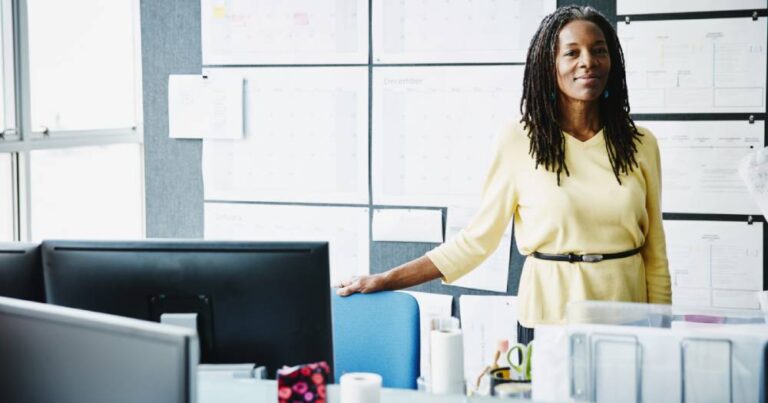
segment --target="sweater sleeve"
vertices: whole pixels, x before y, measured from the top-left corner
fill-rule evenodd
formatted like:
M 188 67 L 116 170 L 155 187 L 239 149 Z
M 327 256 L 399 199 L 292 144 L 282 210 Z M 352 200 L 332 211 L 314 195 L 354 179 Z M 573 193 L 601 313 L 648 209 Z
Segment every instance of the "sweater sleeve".
M 425 255 L 435 264 L 446 282 L 451 283 L 469 272 L 481 264 L 497 247 L 517 205 L 517 199 L 513 178 L 514 171 L 512 153 L 514 145 L 512 140 L 516 133 L 513 128 L 502 134 L 496 144 L 495 154 L 484 184 L 479 210 L 467 226 L 447 242 L 430 251 Z
M 647 185 L 646 200 L 646 207 L 648 215 L 648 226 L 642 253 L 646 274 L 647 298 L 649 303 L 667 304 L 671 303 L 671 286 L 666 249 L 666 244 L 662 218 L 661 203 L 661 166 L 660 155 L 657 141 L 650 131 L 643 129 L 642 147 L 646 147 L 648 161 L 646 169 L 646 181 Z

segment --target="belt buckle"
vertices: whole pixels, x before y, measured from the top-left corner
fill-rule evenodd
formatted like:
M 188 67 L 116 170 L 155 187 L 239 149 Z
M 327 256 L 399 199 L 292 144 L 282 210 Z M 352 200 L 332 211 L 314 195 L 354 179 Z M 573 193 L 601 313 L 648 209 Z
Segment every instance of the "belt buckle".
M 582 255 L 582 261 L 591 263 L 603 261 L 603 255 L 599 254 L 584 254 L 586 255 Z

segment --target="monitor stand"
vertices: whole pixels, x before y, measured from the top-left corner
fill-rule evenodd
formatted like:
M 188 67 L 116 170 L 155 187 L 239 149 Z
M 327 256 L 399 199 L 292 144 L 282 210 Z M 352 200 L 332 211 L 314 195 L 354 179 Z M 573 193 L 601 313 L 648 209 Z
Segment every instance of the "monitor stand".
M 201 362 L 211 362 L 213 353 L 214 339 L 213 326 L 212 303 L 211 298 L 205 295 L 172 295 L 160 294 L 149 297 L 150 313 L 151 321 L 160 322 L 162 314 L 196 314 L 197 322 L 197 331 L 201 353 Z

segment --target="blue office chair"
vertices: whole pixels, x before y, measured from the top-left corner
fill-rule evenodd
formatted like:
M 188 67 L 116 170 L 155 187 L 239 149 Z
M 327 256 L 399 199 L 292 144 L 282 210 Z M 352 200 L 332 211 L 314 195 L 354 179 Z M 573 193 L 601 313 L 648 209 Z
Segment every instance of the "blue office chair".
M 332 289 L 332 308 L 333 342 L 335 372 L 337 383 L 343 373 L 354 372 L 372 372 L 382 375 L 384 387 L 416 389 L 416 380 L 420 373 L 420 342 L 419 309 L 416 299 L 409 294 L 397 292 L 381 292 L 369 294 L 356 294 L 346 297 L 339 297 Z

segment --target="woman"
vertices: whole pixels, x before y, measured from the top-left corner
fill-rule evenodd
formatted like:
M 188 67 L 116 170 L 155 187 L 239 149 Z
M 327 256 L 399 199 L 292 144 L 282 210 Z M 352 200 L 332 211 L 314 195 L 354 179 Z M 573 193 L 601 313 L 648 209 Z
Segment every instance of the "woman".
M 510 219 L 514 216 L 516 242 L 521 253 L 526 256 L 519 288 L 519 341 L 526 342 L 531 339 L 533 325 L 563 322 L 567 302 L 579 300 L 599 300 L 670 303 L 671 294 L 660 205 L 660 163 L 657 141 L 648 130 L 636 127 L 629 114 L 623 55 L 616 33 L 605 17 L 590 7 L 569 6 L 558 9 L 543 20 L 531 42 L 525 69 L 521 106 L 522 120 L 501 136 L 485 186 L 480 210 L 469 226 L 448 242 L 419 258 L 383 273 L 356 278 L 340 283 L 339 295 L 403 288 L 441 277 L 450 283 L 475 268 L 496 248 Z

